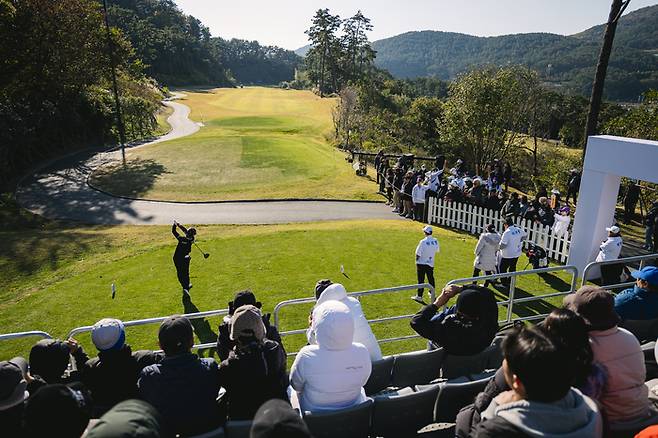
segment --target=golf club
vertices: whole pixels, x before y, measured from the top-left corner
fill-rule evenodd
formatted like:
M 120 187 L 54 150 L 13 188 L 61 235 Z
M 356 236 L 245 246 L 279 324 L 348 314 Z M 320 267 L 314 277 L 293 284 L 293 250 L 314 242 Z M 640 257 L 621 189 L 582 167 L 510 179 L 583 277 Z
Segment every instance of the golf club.
M 210 255 L 209 253 L 205 253 L 199 246 L 195 241 L 194 244 L 199 250 L 203 255 L 204 259 L 207 259 Z

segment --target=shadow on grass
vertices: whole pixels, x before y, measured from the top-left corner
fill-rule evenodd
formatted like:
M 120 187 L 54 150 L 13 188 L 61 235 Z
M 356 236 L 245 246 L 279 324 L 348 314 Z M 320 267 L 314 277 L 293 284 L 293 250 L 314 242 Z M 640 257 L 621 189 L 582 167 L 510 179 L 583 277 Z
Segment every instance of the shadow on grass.
M 116 164 L 99 168 L 90 176 L 90 183 L 95 187 L 101 190 L 117 195 L 131 197 L 140 197 L 147 193 L 154 185 L 159 176 L 163 174 L 169 173 L 165 166 L 151 159 L 142 159 L 136 158 L 127 162 L 125 166 L 121 164 Z
M 558 307 L 544 300 L 538 299 L 538 300 L 515 304 L 513 307 L 513 313 L 520 317 L 528 317 L 547 314 Z M 522 288 L 516 287 L 514 293 L 515 300 L 517 299 L 534 297 L 535 295 L 526 291 Z M 495 295 L 500 299 L 505 300 L 509 298 L 509 291 L 501 290 L 496 289 Z
M 219 335 L 213 331 L 209 322 L 204 318 L 190 319 L 195 333 L 201 343 L 215 343 Z M 193 302 L 191 296 L 183 294 L 182 301 L 185 314 L 192 313 L 196 313 L 200 311 L 197 306 Z M 197 354 L 201 357 L 213 357 L 216 350 L 215 348 L 209 348 L 207 349 L 199 349 Z

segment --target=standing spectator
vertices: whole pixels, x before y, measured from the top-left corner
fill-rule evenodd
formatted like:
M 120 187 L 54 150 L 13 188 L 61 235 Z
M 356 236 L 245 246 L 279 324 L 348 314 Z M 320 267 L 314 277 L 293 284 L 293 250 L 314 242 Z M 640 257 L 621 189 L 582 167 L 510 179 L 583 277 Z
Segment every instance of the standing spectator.
M 508 161 L 504 164 L 503 176 L 506 193 L 509 189 L 509 185 L 511 184 L 512 178 L 512 168 Z
M 519 208 L 519 216 L 523 218 L 525 218 L 526 213 L 530 207 L 529 203 L 528 198 L 526 195 L 522 195 L 520 199 Z
M 439 198 L 438 192 L 440 187 L 443 173 L 443 167 L 439 167 L 429 172 L 428 182 L 427 189 L 425 192 L 425 208 L 423 214 L 423 221 L 428 223 L 428 219 L 429 211 L 428 209 L 429 205 L 429 198 L 432 196 Z
M 380 166 L 383 159 L 383 151 L 381 148 L 376 155 L 374 159 L 374 165 L 377 176 L 376 177 L 376 181 L 379 185 L 381 179 L 380 170 Z
M 629 182 L 623 204 L 624 204 L 624 223 L 627 224 L 631 223 L 632 220 L 635 215 L 635 211 L 640 195 L 640 186 L 638 181 L 629 180 Z
M 557 212 L 554 216 L 554 223 L 552 229 L 552 233 L 557 237 L 563 237 L 568 240 L 569 233 L 568 231 L 571 219 L 570 216 L 570 210 L 568 206 L 565 206 L 559 209 L 559 215 Z
M 549 203 L 547 197 L 540 197 L 537 203 L 536 208 L 537 213 L 539 218 L 539 222 L 543 225 L 551 228 L 555 220 L 554 212 Z
M 30 374 L 35 377 L 38 377 L 49 384 L 61 383 L 64 384 L 79 381 L 81 375 L 76 371 L 71 371 L 67 370 L 71 354 L 76 364 L 76 368 L 81 367 L 89 359 L 84 351 L 74 339 L 64 341 L 53 339 L 44 339 L 37 342 L 32 348 L 29 356 Z
M 260 310 L 252 305 L 244 305 L 236 309 L 231 319 L 230 330 L 230 338 L 234 341 L 235 345 L 228 358 L 219 364 L 219 379 L 221 386 L 225 388 L 228 408 L 228 420 L 251 420 L 260 406 L 268 400 L 278 398 L 287 401 L 288 376 L 286 372 L 286 354 L 277 342 L 265 338 L 266 330 Z
M 367 382 L 372 368 L 369 352 L 362 344 L 353 343 L 354 329 L 354 321 L 347 306 L 338 301 L 330 300 L 316 307 L 313 312 L 311 328 L 316 335 L 317 345 L 304 346 L 297 355 L 290 371 L 290 381 L 292 388 L 296 391 L 302 411 L 309 411 L 313 412 L 346 408 L 366 401 L 363 385 Z
M 91 416 L 91 397 L 79 381 L 68 385 L 60 384 L 51 384 L 41 387 L 28 399 L 24 411 L 24 429 L 26 438 L 41 438 L 46 437 L 69 438 L 79 438 L 87 427 Z
M 417 221 L 423 221 L 423 213 L 425 205 L 425 193 L 427 189 L 427 186 L 423 185 L 423 180 L 419 176 L 417 179 L 417 184 L 413 187 L 412 194 L 412 198 L 414 206 L 414 219 Z
M 577 201 L 578 192 L 579 192 L 581 176 L 579 171 L 576 169 L 571 169 L 568 179 L 567 184 L 568 189 L 565 202 L 568 206 L 570 197 L 573 197 L 574 206 Z
M 633 334 L 626 330 L 618 327 L 619 317 L 614 310 L 614 298 L 612 294 L 596 286 L 583 286 L 575 293 L 565 297 L 564 305 L 581 316 L 587 324 L 594 361 L 606 370 L 607 382 L 598 400 L 602 407 L 610 423 L 625 422 L 645 418 L 649 411 L 648 388 L 644 385 L 646 374 L 644 356 L 639 343 Z
M 476 177 L 473 181 L 473 186 L 469 192 L 469 197 L 472 203 L 479 207 L 484 206 L 485 201 L 487 193 L 486 188 L 483 183 L 482 178 Z
M 448 185 L 448 190 L 445 195 L 445 199 L 450 202 L 456 202 L 458 203 L 463 202 L 463 193 L 458 184 L 456 180 L 452 180 Z
M 501 237 L 495 230 L 495 226 L 492 223 L 486 226 L 486 231 L 481 234 L 474 251 L 475 255 L 473 277 L 479 276 L 480 271 L 484 271 L 486 275 L 490 275 L 495 274 L 497 262 L 497 255 L 499 248 Z M 490 281 L 486 280 L 483 286 L 487 287 Z
M 500 201 L 498 197 L 497 191 L 491 189 L 488 193 L 488 197 L 486 198 L 484 207 L 490 209 L 494 211 L 498 211 L 502 208 L 501 207 Z
M 408 172 L 404 177 L 401 192 L 401 198 L 403 202 L 403 211 L 398 215 L 408 218 L 413 218 L 413 206 L 412 195 L 414 184 L 412 180 L 413 174 L 412 172 Z
M 490 345 L 498 329 L 498 309 L 493 292 L 488 289 L 474 285 L 461 286 L 451 285 L 443 289 L 440 294 L 433 303 L 425 306 L 413 317 L 410 324 L 412 329 L 421 336 L 444 348 L 448 354 L 465 356 L 477 354 L 482 351 Z M 438 313 L 440 308 L 446 305 L 449 300 L 458 294 L 456 304 Z
M 398 213 L 403 211 L 401 193 L 402 186 L 404 179 L 404 174 L 403 170 L 398 163 L 394 169 L 394 175 L 393 184 L 394 194 L 393 198 L 394 206 L 393 212 Z
M 433 231 L 432 227 L 428 225 L 422 228 L 425 236 L 418 244 L 415 252 L 415 256 L 417 271 L 417 278 L 418 284 L 424 283 L 426 277 L 429 284 L 435 287 L 434 274 L 434 265 L 436 253 L 440 251 L 439 241 L 433 237 L 432 238 Z M 419 303 L 423 303 L 424 288 L 419 288 L 416 296 L 412 296 L 411 298 Z
M 518 193 L 514 192 L 507 201 L 503 205 L 501 213 L 503 217 L 516 217 L 520 215 L 520 205 Z
M 658 318 L 658 268 L 654 266 L 647 266 L 640 270 L 632 272 L 632 276 L 636 279 L 635 287 L 624 290 L 615 296 L 615 312 L 624 320 L 646 320 Z
M 27 369 L 27 362 L 22 358 L 15 358 L 9 361 L 4 361 L 0 362 L 0 423 L 3 436 L 12 437 L 18 437 L 22 435 L 22 420 L 25 403 L 29 396 L 27 389 L 28 385 L 27 380 L 29 376 Z
M 538 192 L 535 194 L 534 203 L 537 204 L 539 203 L 540 198 L 544 197 L 546 198 L 548 197 L 548 193 L 546 188 L 544 186 L 540 186 Z
M 615 260 L 619 258 L 623 244 L 623 240 L 621 236 L 621 230 L 617 225 L 606 228 L 608 235 L 607 239 L 600 244 L 600 250 L 596 258 L 596 262 Z M 623 264 L 608 264 L 601 266 L 601 277 L 604 285 L 619 284 L 621 273 L 623 269 Z
M 242 306 L 247 305 L 251 305 L 260 309 L 262 305 L 256 298 L 252 291 L 248 290 L 237 292 L 232 302 L 228 303 L 229 314 L 224 319 L 222 323 L 218 328 L 218 337 L 216 350 L 218 355 L 221 360 L 226 360 L 236 343 L 230 338 L 231 326 L 231 320 L 236 310 Z M 266 329 L 266 338 L 276 342 L 283 351 L 284 347 L 280 335 L 276 327 L 270 324 L 270 313 L 262 315 L 263 323 Z
M 389 167 L 389 168 L 386 169 L 386 175 L 385 184 L 387 201 L 386 205 L 390 206 L 394 205 L 393 202 L 393 185 L 394 173 L 393 169 Z
M 348 297 L 345 287 L 342 284 L 336 283 L 326 287 L 317 300 L 316 307 L 325 302 L 332 300 L 341 302 L 347 306 L 354 320 L 354 334 L 353 341 L 362 344 L 368 349 L 372 361 L 382 360 L 382 353 L 376 338 L 372 331 L 358 299 L 353 297 Z M 316 337 L 313 331 L 309 330 L 307 337 L 310 345 L 316 343 Z
M 644 221 L 645 227 L 645 244 L 643 248 L 651 252 L 658 249 L 658 242 L 653 237 L 656 231 L 655 224 L 658 219 L 658 200 L 654 201 L 652 205 L 648 211 Z
M 165 356 L 161 363 L 148 366 L 143 369 L 138 380 L 138 386 L 140 397 L 154 406 L 163 417 L 170 432 L 188 435 L 200 434 L 221 425 L 225 419 L 220 417 L 216 400 L 220 387 L 217 363 L 211 358 L 200 358 L 191 352 L 193 344 L 193 326 L 185 316 L 171 316 L 161 323 L 158 335 L 160 347 L 164 350 Z
M 603 426 L 601 414 L 595 402 L 571 386 L 574 376 L 572 365 L 574 359 L 566 357 L 538 327 L 522 327 L 512 331 L 504 340 L 502 346 L 504 359 L 502 367 L 506 383 L 512 389 L 496 396 L 481 416 L 482 420 L 475 429 L 473 436 L 477 438 L 510 437 L 583 437 L 600 438 L 603 434 Z
M 103 414 L 113 406 L 121 401 L 137 397 L 137 381 L 139 374 L 144 367 L 160 362 L 164 355 L 145 350 L 132 352 L 131 347 L 125 343 L 125 329 L 123 323 L 116 319 L 102 319 L 93 326 L 91 334 L 92 341 L 98 350 L 98 356 L 87 361 L 80 369 L 82 381 L 91 392 L 94 402 L 94 416 L 98 417 Z
M 527 237 L 526 233 L 521 229 L 515 225 L 513 219 L 509 217 L 505 219 L 504 228 L 505 230 L 501 238 L 500 245 L 501 257 L 499 269 L 499 273 L 515 272 L 518 259 L 522 253 L 522 243 Z M 509 288 L 510 282 L 510 278 L 502 278 L 501 283 L 507 288 Z
M 91 427 L 84 438 L 159 438 L 167 436 L 163 428 L 163 420 L 155 408 L 144 401 L 132 399 L 120 403 L 105 414 Z

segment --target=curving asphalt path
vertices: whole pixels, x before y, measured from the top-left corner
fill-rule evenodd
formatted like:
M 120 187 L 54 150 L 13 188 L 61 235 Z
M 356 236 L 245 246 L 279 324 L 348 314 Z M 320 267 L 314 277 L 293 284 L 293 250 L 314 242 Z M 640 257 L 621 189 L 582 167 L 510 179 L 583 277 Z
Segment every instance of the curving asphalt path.
M 208 224 L 262 224 L 351 219 L 397 219 L 383 203 L 331 201 L 274 201 L 206 203 L 179 203 L 125 199 L 112 196 L 94 189 L 88 185 L 87 179 L 93 170 L 107 162 L 120 160 L 120 151 L 87 150 L 67 156 L 54 162 L 21 181 L 16 193 L 18 203 L 31 212 L 53 219 L 68 220 L 94 224 L 122 224 L 145 225 L 170 224 L 174 218 L 183 223 Z M 165 100 L 164 104 L 173 108 L 175 112 L 167 119 L 172 129 L 168 134 L 149 142 L 130 145 L 131 149 L 190 135 L 198 131 L 201 126 L 188 118 L 191 109 L 184 104 Z M 184 96 L 178 93 L 175 98 Z

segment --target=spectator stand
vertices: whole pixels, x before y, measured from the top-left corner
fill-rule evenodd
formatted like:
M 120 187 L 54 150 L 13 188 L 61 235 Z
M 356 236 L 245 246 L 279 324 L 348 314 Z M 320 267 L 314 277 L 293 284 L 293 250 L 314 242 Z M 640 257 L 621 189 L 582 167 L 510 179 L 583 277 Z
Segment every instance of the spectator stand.
M 497 303 L 499 307 L 506 306 L 506 318 L 498 322 L 506 324 L 518 321 L 531 321 L 545 318 L 549 312 L 534 315 L 525 317 L 512 318 L 514 306 L 518 304 L 540 301 L 545 299 L 568 295 L 576 291 L 579 276 L 578 269 L 574 266 L 567 265 L 565 266 L 559 266 L 529 270 L 510 272 L 502 274 L 497 274 L 457 279 L 449 281 L 446 286 L 454 284 L 467 284 L 489 280 L 499 280 L 505 278 L 510 278 L 509 294 L 507 299 Z M 516 282 L 518 277 L 527 276 L 531 276 L 557 272 L 564 272 L 571 275 L 570 285 L 569 290 L 546 294 L 520 298 L 515 297 Z
M 429 289 L 430 295 L 430 302 L 435 301 L 435 291 L 433 286 L 427 283 L 418 284 L 376 289 L 371 290 L 348 293 L 348 297 L 357 297 L 371 295 L 392 293 L 411 290 L 415 291 L 419 288 L 425 288 Z M 308 297 L 283 301 L 276 305 L 273 312 L 274 320 L 274 324 L 279 330 L 280 326 L 280 313 L 282 309 L 287 307 L 305 304 L 315 303 L 315 297 Z M 397 315 L 393 316 L 367 320 L 370 325 L 374 324 L 406 319 L 411 319 L 414 315 Z M 379 344 L 406 340 L 411 339 L 420 338 L 418 334 L 381 339 L 377 339 Z M 279 331 L 282 339 L 287 336 L 306 334 L 308 326 L 303 328 L 284 331 Z M 288 356 L 295 356 L 298 352 L 288 352 Z
M 6 340 L 23 338 L 30 337 L 38 337 L 42 339 L 50 339 L 54 338 L 48 333 L 43 331 L 24 331 L 26 332 L 21 332 L 4 334 L 0 334 L 0 341 Z
M 603 265 L 615 265 L 617 264 L 638 266 L 637 269 L 641 269 L 647 265 L 656 265 L 658 262 L 658 253 L 622 258 L 613 260 L 609 260 L 589 263 L 585 268 L 582 275 L 581 286 L 584 286 L 593 279 L 592 276 L 594 272 L 600 272 L 600 267 Z M 607 285 L 600 285 L 604 289 L 613 291 L 618 289 L 631 287 L 635 284 L 635 280 L 631 276 L 630 281 Z M 637 264 L 639 261 L 639 267 Z
M 480 234 L 488 224 L 494 224 L 499 231 L 503 229 L 504 218 L 500 212 L 471 204 L 452 202 L 430 196 L 428 208 L 428 222 L 432 224 L 466 231 L 472 234 Z M 549 258 L 561 263 L 566 263 L 568 258 L 570 246 L 570 240 L 565 237 L 557 237 L 551 231 L 551 227 L 525 219 L 516 218 L 515 222 L 529 234 L 524 244 L 526 248 L 528 241 L 545 249 Z

